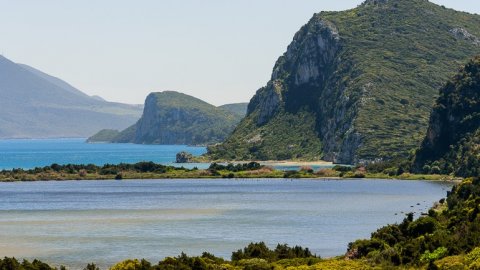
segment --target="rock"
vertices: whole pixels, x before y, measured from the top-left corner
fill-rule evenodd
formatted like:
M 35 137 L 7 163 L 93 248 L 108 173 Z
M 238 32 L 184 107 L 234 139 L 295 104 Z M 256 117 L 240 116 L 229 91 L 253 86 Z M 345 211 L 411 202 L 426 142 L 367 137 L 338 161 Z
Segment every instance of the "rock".
M 190 153 L 183 151 L 176 154 L 176 163 L 191 163 L 193 159 L 193 155 Z
M 480 153 L 480 80 L 480 57 L 475 57 L 455 76 L 441 88 L 439 96 L 430 117 L 430 121 L 427 133 L 420 148 L 415 155 L 413 165 L 413 171 L 419 173 L 431 173 L 452 174 L 463 177 L 476 176 L 480 173 L 480 167 L 478 163 L 478 157 Z
M 260 160 L 279 159 L 319 159 L 345 164 L 367 164 L 374 161 L 406 157 L 417 148 L 426 133 L 428 118 L 439 87 L 453 72 L 450 67 L 467 60 L 480 52 L 476 36 L 478 16 L 440 9 L 438 5 L 422 0 L 367 0 L 364 4 L 348 11 L 318 13 L 296 33 L 285 53 L 276 60 L 270 79 L 265 86 L 259 89 L 248 105 L 247 115 L 224 142 L 209 149 L 208 155 L 214 159 Z M 438 21 L 448 21 L 449 28 L 438 27 Z M 465 28 L 451 29 L 458 24 Z M 431 137 L 437 136 L 434 128 Z M 430 56 L 425 60 L 424 53 Z
M 476 36 L 468 32 L 466 29 L 462 28 L 454 28 L 449 31 L 456 39 L 461 40 L 465 40 L 470 42 L 475 45 L 480 46 L 480 39 Z

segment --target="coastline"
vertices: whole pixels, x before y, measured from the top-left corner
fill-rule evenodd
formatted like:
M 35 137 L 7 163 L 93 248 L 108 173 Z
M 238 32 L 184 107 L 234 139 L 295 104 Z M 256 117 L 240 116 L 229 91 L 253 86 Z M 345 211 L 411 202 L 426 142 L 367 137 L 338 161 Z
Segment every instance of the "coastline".
M 210 176 L 193 176 L 189 177 L 180 175 L 176 176 L 167 176 L 151 174 L 145 175 L 137 174 L 138 177 L 125 177 L 121 179 L 115 179 L 115 176 L 107 177 L 103 176 L 82 178 L 78 177 L 68 177 L 71 175 L 65 175 L 61 177 L 48 177 L 36 179 L 24 179 L 20 178 L 16 179 L 0 179 L 0 183 L 29 182 L 40 182 L 63 181 L 125 181 L 148 180 L 162 181 L 165 180 L 209 180 L 213 181 L 220 180 L 260 180 L 258 179 L 267 180 L 300 180 L 323 181 L 352 181 L 350 180 L 369 181 L 385 180 L 396 181 L 421 181 L 444 182 L 450 182 L 456 184 L 460 183 L 465 179 L 435 175 L 423 176 L 397 177 L 390 177 L 386 174 L 384 177 L 376 176 L 370 176 L 359 178 L 351 177 L 329 176 L 323 176 L 315 177 L 311 176 L 297 177 L 286 177 L 279 175 L 247 175 L 236 177 Z
M 73 164 L 63 165 L 54 164 L 45 167 L 26 170 L 20 169 L 4 170 L 0 171 L 0 182 L 15 182 L 20 181 L 24 182 L 37 181 L 62 181 L 73 180 L 77 181 L 88 180 L 135 180 L 150 179 L 154 180 L 171 179 L 267 179 L 306 179 L 331 180 L 354 179 L 366 179 L 373 180 L 377 179 L 406 180 L 449 181 L 460 182 L 462 178 L 446 175 L 436 175 L 404 173 L 400 175 L 393 175 L 370 172 L 364 168 L 358 169 L 340 166 L 331 168 L 322 168 L 315 170 L 306 164 L 329 164 L 322 162 L 299 162 L 295 161 L 281 162 L 272 161 L 261 164 L 256 162 L 219 164 L 213 163 L 205 169 L 177 167 L 158 164 L 151 162 L 141 162 L 133 164 L 119 164 L 115 165 L 109 164 L 98 166 L 90 164 L 86 165 L 77 165 Z M 281 164 L 285 166 L 302 166 L 297 170 L 281 170 L 265 164 Z
M 246 163 L 251 162 L 256 162 L 262 165 L 267 166 L 332 166 L 336 165 L 332 162 L 324 161 L 289 161 L 291 160 L 284 161 L 280 161 L 270 160 L 268 161 L 246 161 Z

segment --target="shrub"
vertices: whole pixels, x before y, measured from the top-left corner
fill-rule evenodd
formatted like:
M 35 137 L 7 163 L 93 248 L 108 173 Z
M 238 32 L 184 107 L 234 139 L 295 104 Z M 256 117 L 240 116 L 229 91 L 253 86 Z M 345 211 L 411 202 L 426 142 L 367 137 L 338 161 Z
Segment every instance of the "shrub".
M 450 256 L 439 260 L 435 262 L 435 265 L 441 270 L 465 270 L 467 269 L 464 263 L 463 262 L 463 257 L 459 256 Z
M 332 168 L 332 169 L 339 172 L 349 172 L 353 170 L 353 168 L 348 166 L 345 166 L 337 165 Z
M 111 267 L 110 270 L 139 270 L 141 265 L 139 260 L 138 259 L 134 259 L 134 260 L 129 259 L 118 263 Z
M 480 269 L 480 247 L 478 247 L 474 249 L 469 253 L 465 256 L 465 262 L 467 266 L 468 264 L 469 269 L 476 269 L 474 270 Z
M 255 259 L 246 259 L 240 260 L 237 264 L 244 267 L 242 268 L 245 270 L 271 270 L 274 268 L 268 264 L 270 263 L 263 259 L 253 258 Z
M 82 270 L 100 270 L 99 267 L 97 267 L 95 263 L 90 263 Z
M 332 177 L 337 175 L 337 172 L 331 169 L 325 168 L 323 169 L 321 169 L 315 173 L 317 176 L 324 177 Z
M 440 174 L 441 172 L 441 170 L 439 166 L 432 166 L 430 170 L 430 173 L 433 174 Z
M 434 218 L 428 216 L 426 217 L 422 217 L 408 225 L 408 231 L 412 236 L 417 237 L 421 235 L 428 234 L 434 232 L 436 228 L 438 223 Z
M 424 263 L 429 263 L 433 261 L 435 261 L 444 257 L 448 254 L 448 249 L 444 247 L 440 247 L 435 250 L 436 251 L 431 252 L 427 250 L 420 258 L 420 261 Z
M 300 171 L 308 173 L 312 173 L 315 171 L 311 168 L 313 167 L 307 166 L 301 166 L 300 169 Z

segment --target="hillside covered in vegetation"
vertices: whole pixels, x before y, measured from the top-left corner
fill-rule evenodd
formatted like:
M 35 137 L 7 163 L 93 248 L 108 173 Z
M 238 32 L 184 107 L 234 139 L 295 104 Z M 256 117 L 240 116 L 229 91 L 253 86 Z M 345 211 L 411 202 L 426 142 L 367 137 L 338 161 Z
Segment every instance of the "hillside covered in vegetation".
M 413 214 L 409 214 L 402 223 L 386 226 L 373 233 L 369 240 L 358 240 L 350 244 L 347 257 L 351 259 L 359 259 L 364 258 L 374 263 L 386 266 L 411 266 L 416 268 L 430 264 L 435 264 L 434 268 L 441 265 L 441 269 L 480 269 L 480 178 L 466 180 L 454 188 L 445 199 L 440 200 L 438 204 L 428 212 L 428 216 L 424 216 L 416 220 L 413 219 Z
M 347 11 L 318 13 L 296 33 L 285 54 L 278 59 L 273 69 L 271 80 L 259 90 L 249 103 L 247 116 L 224 143 L 210 147 L 208 155 L 211 159 L 246 160 L 323 159 L 340 163 L 352 164 L 397 156 L 404 157 L 419 146 L 426 133 L 430 113 L 439 89 L 455 72 L 454 67 L 461 66 L 475 55 L 480 53 L 480 16 L 456 11 L 422 0 L 368 0 L 356 8 Z
M 173 91 L 163 91 L 165 92 L 152 93 L 146 98 L 143 115 L 137 123 L 120 132 L 113 130 L 103 130 L 89 138 L 87 142 L 104 142 L 127 143 L 150 144 L 172 144 L 203 145 L 221 142 L 230 134 L 238 123 L 244 116 L 241 112 L 244 105 L 238 105 L 230 104 L 223 108 L 214 106 L 194 97 L 181 93 Z
M 221 108 L 225 110 L 240 116 L 243 118 L 246 115 L 247 111 L 248 103 L 233 103 L 231 104 L 227 104 L 219 106 L 219 108 Z
M 434 107 L 430 120 L 428 131 L 420 149 L 416 152 L 413 169 L 415 172 L 453 174 L 461 176 L 476 176 L 480 175 L 480 57 L 477 57 L 471 61 L 450 81 L 441 89 L 439 97 Z

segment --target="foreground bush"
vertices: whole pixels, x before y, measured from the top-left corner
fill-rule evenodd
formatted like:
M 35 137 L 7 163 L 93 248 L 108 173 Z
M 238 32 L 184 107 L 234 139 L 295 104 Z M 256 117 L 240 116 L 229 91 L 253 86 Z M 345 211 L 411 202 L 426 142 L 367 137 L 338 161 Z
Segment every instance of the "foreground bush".
M 475 263 L 479 261 L 480 255 L 480 204 L 480 178 L 466 180 L 454 188 L 449 193 L 446 201 L 442 199 L 438 206 L 439 210 L 433 209 L 429 211 L 428 216 L 414 220 L 411 213 L 400 224 L 388 225 L 374 232 L 369 240 L 357 240 L 349 245 L 348 257 L 353 259 L 366 258 L 376 262 L 397 266 L 403 265 L 419 267 L 432 264 L 447 256 L 469 254 L 466 258 L 465 264 L 475 269 Z

